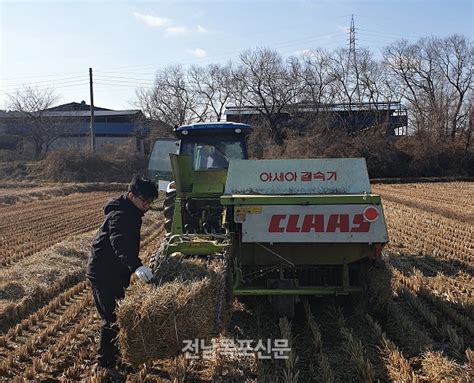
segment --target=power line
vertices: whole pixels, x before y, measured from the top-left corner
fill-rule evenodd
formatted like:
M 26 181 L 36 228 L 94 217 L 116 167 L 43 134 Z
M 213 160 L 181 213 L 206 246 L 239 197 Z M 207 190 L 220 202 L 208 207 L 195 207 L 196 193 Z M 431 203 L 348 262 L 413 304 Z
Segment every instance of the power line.
M 102 75 L 96 75 L 96 77 L 99 77 L 107 79 L 125 79 L 129 80 L 146 81 L 150 81 L 149 77 L 148 79 L 147 79 L 131 77 L 118 76 L 108 75 L 104 75 L 100 74 Z
M 72 75 L 76 75 L 83 74 L 82 72 L 68 72 L 70 73 L 52 74 L 42 74 L 28 75 L 17 77 L 5 78 L 6 81 L 17 79 L 31 78 L 35 78 L 54 77 L 60 77 Z
M 71 83 L 66 85 L 66 84 L 62 85 L 60 84 L 52 86 L 46 86 L 46 84 L 42 86 L 36 87 L 34 87 L 35 89 L 40 90 L 44 90 L 62 88 L 66 88 L 80 86 L 89 83 L 82 81 L 81 82 L 77 82 Z M 2 90 L 2 92 L 7 93 L 15 92 L 17 91 L 21 91 L 25 89 L 25 86 L 19 86 L 21 87 L 12 88 L 8 88 L 4 90 Z
M 337 31 L 326 34 L 314 36 L 309 36 L 307 37 L 275 44 L 274 47 L 285 47 L 289 45 L 297 44 L 301 44 L 313 42 L 319 40 L 323 40 L 329 37 L 343 34 L 345 33 L 341 31 Z M 156 68 L 156 63 L 150 64 L 135 66 L 125 66 L 113 68 L 109 70 L 101 70 L 100 73 L 122 73 L 115 70 L 129 69 L 128 73 L 132 73 L 133 69 L 143 69 L 152 67 Z M 216 60 L 229 58 L 238 57 L 242 51 L 240 49 L 239 51 L 233 50 L 217 55 L 209 56 L 202 60 L 203 61 Z M 194 58 L 193 59 L 181 61 L 181 63 L 189 63 L 194 61 Z
M 373 34 L 383 36 L 406 39 L 407 37 L 416 38 L 420 38 L 424 37 L 424 36 L 412 34 L 405 34 L 401 35 L 398 34 L 388 33 L 381 31 L 374 31 L 362 28 L 358 30 L 365 32 L 366 34 L 367 32 Z
M 54 80 L 46 80 L 40 81 L 30 82 L 27 84 L 37 84 L 54 82 L 66 80 L 77 79 L 82 79 L 86 77 L 83 75 L 80 76 L 64 77 L 60 79 Z
M 130 71 L 123 72 L 119 72 L 112 70 L 96 71 L 95 78 L 100 81 L 97 83 L 107 87 L 116 86 L 133 88 L 140 87 L 153 87 L 154 83 L 153 79 L 156 74 L 156 70 L 145 72 L 134 72 L 133 69 L 152 67 L 157 68 L 157 63 L 148 65 L 115 67 L 125 69 L 130 68 Z M 6 85 L 0 88 L 4 91 L 10 91 L 21 90 L 23 86 L 39 85 L 38 89 L 55 88 L 63 88 L 80 86 L 85 83 L 77 81 L 87 78 L 83 73 L 82 75 L 39 81 L 28 83 Z M 337 44 L 337 41 L 324 41 L 324 40 L 346 34 L 342 31 L 338 31 L 327 34 L 296 39 L 291 40 L 274 45 L 271 49 L 277 47 L 283 48 L 303 44 L 319 42 L 318 47 Z M 233 51 L 225 54 L 210 56 L 198 62 L 203 65 L 213 60 L 218 60 L 222 58 L 230 59 L 239 57 L 242 51 Z M 356 30 L 352 15 L 349 43 L 351 55 L 354 57 L 356 41 Z M 47 77 L 58 77 L 57 73 L 48 75 L 28 76 L 21 78 Z M 359 40 L 379 44 L 384 44 L 384 42 L 367 39 L 359 39 Z M 133 77 L 137 74 L 149 75 L 153 78 L 143 78 Z M 288 53 L 297 48 L 296 47 L 279 53 Z M 188 60 L 180 63 L 194 62 L 196 60 Z M 372 31 L 365 31 L 369 33 L 369 38 Z M 229 53 L 235 53 L 231 57 Z
M 99 81 L 95 81 L 94 83 L 98 85 L 106 86 L 111 87 L 122 87 L 138 89 L 137 88 L 153 89 L 155 87 L 151 85 L 149 86 L 131 85 L 116 83 L 106 83 Z

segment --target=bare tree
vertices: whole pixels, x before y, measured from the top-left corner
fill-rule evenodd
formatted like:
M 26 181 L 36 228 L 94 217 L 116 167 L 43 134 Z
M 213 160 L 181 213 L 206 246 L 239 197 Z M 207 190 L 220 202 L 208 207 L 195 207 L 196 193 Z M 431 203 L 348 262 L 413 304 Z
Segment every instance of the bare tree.
M 188 81 L 185 71 L 181 65 L 167 67 L 157 73 L 154 87 L 150 89 L 138 89 L 137 94 L 138 104 L 150 118 L 159 119 L 170 126 L 181 125 L 195 121 L 203 121 L 206 112 L 198 109 L 198 104 L 194 93 L 190 87 Z
M 52 118 L 49 114 L 47 110 L 59 99 L 52 89 L 43 89 L 28 87 L 9 96 L 8 108 L 13 112 L 15 117 L 13 120 L 15 126 L 12 131 L 33 143 L 34 147 L 34 155 L 35 159 L 39 159 L 42 155 L 46 153 L 53 142 L 66 132 L 67 128 L 67 120 L 60 118 Z
M 458 35 L 454 35 L 442 40 L 438 40 L 438 49 L 437 62 L 441 72 L 448 83 L 447 97 L 450 126 L 450 135 L 453 141 L 458 131 L 467 127 L 468 122 L 470 105 L 466 102 L 466 98 L 473 89 L 473 72 L 474 46 L 468 42 L 465 37 Z
M 241 66 L 235 72 L 235 77 L 238 84 L 236 88 L 243 93 L 234 96 L 235 99 L 242 100 L 247 105 L 252 107 L 259 112 L 268 126 L 272 140 L 278 144 L 283 144 L 282 126 L 280 123 L 282 115 L 290 104 L 295 101 L 302 90 L 298 86 L 298 82 L 293 68 L 285 65 L 281 57 L 277 52 L 265 48 L 252 51 L 248 50 L 241 54 Z
M 224 115 L 225 108 L 229 101 L 233 90 L 232 67 L 231 62 L 223 66 L 216 64 L 212 64 L 206 67 L 200 67 L 194 66 L 189 70 L 190 84 L 197 98 L 201 110 L 206 111 L 205 116 L 211 120 L 221 121 Z
M 361 102 L 360 91 L 359 87 L 360 81 L 356 63 L 351 58 L 349 49 L 342 48 L 334 51 L 332 55 L 330 56 L 329 65 L 331 76 L 332 93 L 333 93 L 336 101 L 350 104 Z
M 455 35 L 444 39 L 431 37 L 420 39 L 416 44 L 410 44 L 406 41 L 399 41 L 386 48 L 384 55 L 384 63 L 388 72 L 401 86 L 399 87 L 400 97 L 406 100 L 411 110 L 412 123 L 417 133 L 436 135 L 440 137 L 450 136 L 454 140 L 457 135 L 468 127 L 469 106 L 471 97 L 473 72 L 472 66 L 473 50 L 472 43 L 460 36 Z
M 333 80 L 329 72 L 329 62 L 330 58 L 327 52 L 320 49 L 306 53 L 302 60 L 302 77 L 304 85 L 302 94 L 302 98 L 311 105 L 317 114 L 322 105 L 333 102 L 334 95 L 331 91 L 330 85 Z

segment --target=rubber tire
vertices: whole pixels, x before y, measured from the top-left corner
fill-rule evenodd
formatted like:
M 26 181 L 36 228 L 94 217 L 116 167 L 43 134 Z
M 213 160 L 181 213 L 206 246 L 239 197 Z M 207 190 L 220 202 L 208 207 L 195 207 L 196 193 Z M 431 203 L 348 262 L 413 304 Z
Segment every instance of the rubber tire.
M 289 321 L 293 320 L 295 316 L 295 312 L 296 298 L 293 296 L 273 296 L 272 299 L 272 304 L 275 311 L 276 315 L 280 318 L 286 317 Z
M 165 219 L 164 227 L 165 227 L 166 234 L 167 234 L 171 233 L 174 211 L 176 195 L 176 191 L 174 190 L 166 194 L 164 202 L 164 208 L 163 212 Z
M 391 283 L 391 274 L 387 264 L 384 260 L 373 260 L 370 259 L 362 261 L 360 269 L 360 281 L 364 290 L 362 298 L 359 302 L 363 305 L 364 310 L 372 314 L 378 319 L 383 321 L 387 318 L 389 305 L 393 297 L 393 293 Z
M 172 190 L 172 191 L 166 193 L 164 203 L 163 201 L 163 206 L 166 207 L 174 206 L 176 195 L 176 190 Z
M 155 272 L 156 269 L 158 265 L 160 257 L 161 257 L 164 251 L 164 248 L 163 243 L 158 249 L 156 252 L 154 252 L 150 258 L 149 263 L 149 267 Z

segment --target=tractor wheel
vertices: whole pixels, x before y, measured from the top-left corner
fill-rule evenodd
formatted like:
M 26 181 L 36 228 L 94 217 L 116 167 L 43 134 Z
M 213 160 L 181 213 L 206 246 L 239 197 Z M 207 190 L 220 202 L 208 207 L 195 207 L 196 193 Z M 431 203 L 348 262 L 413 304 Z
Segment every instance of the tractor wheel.
M 159 263 L 160 258 L 162 255 L 164 251 L 164 247 L 162 243 L 156 252 L 154 252 L 150 258 L 149 265 L 150 269 L 151 268 L 154 273 Z
M 223 327 L 226 328 L 230 322 L 233 302 L 234 298 L 233 292 L 234 278 L 234 264 L 233 259 L 230 255 L 226 260 L 226 269 L 224 286 L 225 290 L 225 307 L 224 314 L 222 322 L 223 322 Z
M 232 310 L 233 297 L 232 266 L 232 261 L 229 253 L 224 254 L 224 263 L 225 271 L 223 277 L 216 286 L 216 290 L 218 293 L 215 311 L 214 331 L 216 335 L 226 330 L 230 322 Z
M 364 310 L 368 311 L 381 320 L 385 320 L 388 313 L 388 307 L 393 295 L 391 285 L 391 275 L 387 263 L 382 260 L 364 260 L 361 264 L 359 276 L 360 282 L 364 290 L 362 299 L 360 301 Z
M 273 309 L 276 315 L 280 318 L 285 317 L 289 320 L 292 320 L 295 316 L 295 307 L 297 300 L 297 296 L 284 296 L 275 295 L 270 298 L 272 303 Z M 295 280 L 291 279 L 276 279 L 268 282 L 270 288 L 284 289 L 288 289 L 295 288 L 296 286 Z
M 294 319 L 295 315 L 296 296 L 276 296 L 272 298 L 272 302 L 275 312 L 279 318 L 285 317 L 289 320 Z
M 170 191 L 172 192 L 166 193 L 164 204 L 164 208 L 163 213 L 165 217 L 165 225 L 164 223 L 165 230 L 167 234 L 171 232 L 172 225 L 173 221 L 173 217 L 175 204 L 176 195 L 176 191 Z
M 172 190 L 172 191 L 166 193 L 165 199 L 163 204 L 164 208 L 172 206 L 174 206 L 176 195 L 176 190 Z

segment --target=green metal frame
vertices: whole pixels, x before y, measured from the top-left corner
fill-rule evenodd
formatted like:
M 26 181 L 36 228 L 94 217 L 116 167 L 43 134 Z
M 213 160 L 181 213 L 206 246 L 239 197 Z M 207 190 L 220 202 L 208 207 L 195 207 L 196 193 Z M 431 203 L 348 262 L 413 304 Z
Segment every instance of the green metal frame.
M 263 195 L 224 195 L 220 197 L 221 203 L 226 206 L 255 205 L 314 205 L 337 204 L 381 204 L 380 196 L 376 194 L 366 194 L 362 195 Z
M 234 288 L 233 293 L 237 296 L 260 296 L 269 295 L 273 296 L 302 295 L 327 296 L 349 295 L 350 294 L 361 293 L 364 289 L 359 286 L 350 286 L 345 288 L 340 286 L 317 286 L 313 287 L 304 287 L 289 289 L 271 289 L 254 287 L 250 288 Z
M 183 155 L 170 154 L 171 166 L 175 177 L 176 189 L 178 197 L 182 193 L 189 193 L 192 195 L 204 195 L 213 194 L 217 196 L 221 196 L 224 190 L 227 174 L 227 169 L 219 169 L 202 171 L 198 170 L 193 170 L 192 165 L 192 160 L 191 156 Z
M 172 236 L 167 240 L 164 251 L 165 255 L 169 255 L 175 252 L 180 252 L 187 255 L 211 255 L 217 253 L 221 253 L 230 247 L 230 243 L 222 240 L 217 240 L 211 236 L 201 235 L 195 235 L 180 234 Z

